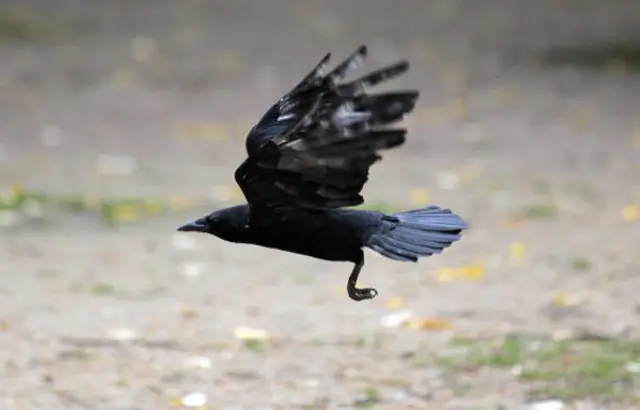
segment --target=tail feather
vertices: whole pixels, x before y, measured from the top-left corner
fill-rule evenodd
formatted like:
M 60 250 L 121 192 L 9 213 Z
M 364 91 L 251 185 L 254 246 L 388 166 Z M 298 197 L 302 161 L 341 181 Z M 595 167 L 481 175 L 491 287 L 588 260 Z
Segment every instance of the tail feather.
M 467 228 L 466 223 L 457 215 L 450 210 L 434 206 L 390 215 L 383 216 L 383 226 L 380 231 L 372 235 L 366 246 L 386 257 L 400 261 L 415 261 L 419 258 L 441 253 L 444 249 L 460 239 L 462 231 Z

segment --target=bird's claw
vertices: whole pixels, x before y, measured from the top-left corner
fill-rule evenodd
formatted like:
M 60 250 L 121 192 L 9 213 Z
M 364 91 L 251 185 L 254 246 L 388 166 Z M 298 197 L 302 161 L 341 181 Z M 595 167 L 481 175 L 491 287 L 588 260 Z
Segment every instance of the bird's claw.
M 374 298 L 378 295 L 378 291 L 373 288 L 361 288 L 351 287 L 347 287 L 348 294 L 351 299 L 355 301 L 369 300 Z

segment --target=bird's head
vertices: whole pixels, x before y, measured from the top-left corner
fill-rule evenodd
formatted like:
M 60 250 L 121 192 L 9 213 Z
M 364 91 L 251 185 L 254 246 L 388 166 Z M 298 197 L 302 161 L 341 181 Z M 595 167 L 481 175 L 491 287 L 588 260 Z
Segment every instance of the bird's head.
M 178 231 L 187 232 L 198 232 L 210 234 L 230 242 L 241 242 L 246 237 L 249 212 L 247 205 L 240 205 L 215 211 L 205 216 L 188 222 L 177 228 Z

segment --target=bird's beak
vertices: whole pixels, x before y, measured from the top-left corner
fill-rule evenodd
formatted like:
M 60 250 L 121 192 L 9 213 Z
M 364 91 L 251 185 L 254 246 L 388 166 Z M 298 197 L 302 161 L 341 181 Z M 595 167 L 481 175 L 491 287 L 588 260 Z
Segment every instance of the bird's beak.
M 191 221 L 177 228 L 177 231 L 188 232 L 194 231 L 197 232 L 201 232 L 205 231 L 206 227 L 206 224 L 205 224 L 203 219 L 196 219 L 198 220 Z

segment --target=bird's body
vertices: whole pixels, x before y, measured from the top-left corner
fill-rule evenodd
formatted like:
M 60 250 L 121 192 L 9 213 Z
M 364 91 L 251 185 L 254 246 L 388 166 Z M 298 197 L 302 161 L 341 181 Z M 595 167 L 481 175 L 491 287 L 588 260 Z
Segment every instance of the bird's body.
M 379 225 L 379 221 L 371 215 L 363 211 L 345 209 L 324 211 L 292 209 L 282 213 L 261 216 L 256 224 L 248 229 L 249 233 L 248 243 L 281 250 L 330 261 L 345 261 L 356 262 L 364 240 L 375 225 Z
M 348 83 L 339 83 L 349 72 L 360 66 L 366 56 L 367 49 L 363 46 L 325 76 L 322 72 L 329 58 L 328 54 L 300 83 L 273 105 L 249 133 L 246 143 L 248 158 L 236 169 L 235 178 L 247 200 L 247 204 L 222 209 L 184 225 L 179 230 L 209 233 L 227 241 L 262 246 L 331 261 L 347 261 L 355 264 L 347 285 L 350 297 L 355 300 L 371 299 L 377 294 L 377 290 L 356 288 L 356 283 L 364 261 L 363 247 L 367 247 L 386 257 L 400 261 L 416 261 L 421 257 L 438 253 L 459 239 L 466 225 L 461 218 L 447 209 L 431 206 L 416 210 L 392 214 L 345 208 L 360 204 L 364 201 L 360 193 L 367 180 L 370 166 L 380 159 L 379 151 L 403 145 L 407 129 L 390 127 L 413 110 L 418 95 L 417 91 L 397 91 L 368 95 L 364 89 L 407 71 L 409 65 L 404 61 L 381 69 Z

